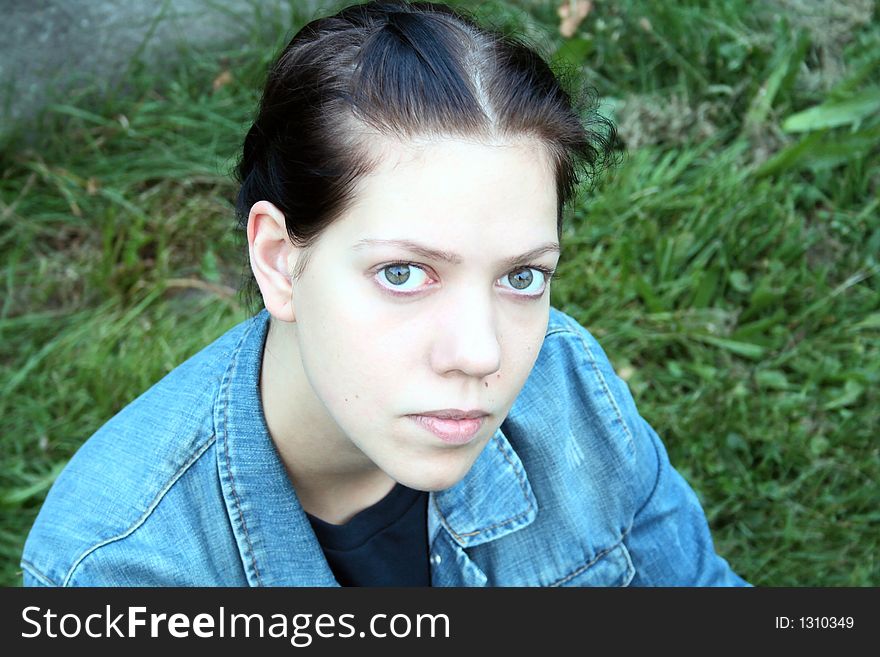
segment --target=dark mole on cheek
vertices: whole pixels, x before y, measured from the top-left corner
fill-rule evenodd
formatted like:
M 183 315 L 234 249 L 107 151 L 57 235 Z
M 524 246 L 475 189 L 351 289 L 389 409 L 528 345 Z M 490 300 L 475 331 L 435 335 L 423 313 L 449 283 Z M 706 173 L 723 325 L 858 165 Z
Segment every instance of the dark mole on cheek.
M 486 387 L 488 387 L 488 382 L 484 382 Z

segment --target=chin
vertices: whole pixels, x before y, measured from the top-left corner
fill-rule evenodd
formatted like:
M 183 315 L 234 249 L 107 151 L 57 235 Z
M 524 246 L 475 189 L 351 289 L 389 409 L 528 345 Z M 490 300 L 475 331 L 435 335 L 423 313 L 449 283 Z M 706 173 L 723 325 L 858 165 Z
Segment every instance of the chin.
M 414 489 L 429 492 L 435 492 L 445 490 L 454 486 L 466 476 L 476 459 L 468 458 L 455 462 L 438 463 L 434 462 L 423 462 L 420 467 L 409 467 L 404 471 L 393 477 L 403 485 Z

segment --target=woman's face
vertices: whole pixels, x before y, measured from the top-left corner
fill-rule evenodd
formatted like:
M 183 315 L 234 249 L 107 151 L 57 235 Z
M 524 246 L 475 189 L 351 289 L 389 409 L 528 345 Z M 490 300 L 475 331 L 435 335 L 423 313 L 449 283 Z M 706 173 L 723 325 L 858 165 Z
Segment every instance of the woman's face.
M 324 232 L 313 247 L 305 273 L 292 284 L 297 346 L 304 375 L 326 415 L 328 435 L 338 428 L 343 439 L 334 446 L 334 455 L 361 458 L 368 467 L 376 466 L 396 481 L 420 490 L 442 490 L 460 481 L 508 413 L 529 374 L 541 348 L 549 316 L 549 285 L 539 267 L 554 270 L 558 260 L 555 181 L 545 151 L 533 140 L 494 146 L 446 139 L 417 147 L 386 143 L 381 166 L 364 180 L 354 207 Z M 443 409 L 483 410 L 489 413 L 474 438 L 464 443 L 448 443 L 421 426 L 410 415 Z M 420 247 L 447 254 L 451 260 L 422 251 Z

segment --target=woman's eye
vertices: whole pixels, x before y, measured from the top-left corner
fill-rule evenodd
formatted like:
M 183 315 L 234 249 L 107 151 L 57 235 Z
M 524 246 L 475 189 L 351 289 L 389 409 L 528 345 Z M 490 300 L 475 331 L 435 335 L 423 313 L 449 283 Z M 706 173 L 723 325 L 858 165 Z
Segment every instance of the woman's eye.
M 503 283 L 509 283 L 512 289 L 516 290 L 520 294 L 524 296 L 536 296 L 542 293 L 545 285 L 546 274 L 542 270 L 531 267 L 524 267 L 513 271 L 501 278 Z
M 402 293 L 411 292 L 418 289 L 423 283 L 426 277 L 425 272 L 420 268 L 414 265 L 406 263 L 395 263 L 397 264 L 388 265 L 380 269 L 377 274 L 383 286 L 393 291 Z

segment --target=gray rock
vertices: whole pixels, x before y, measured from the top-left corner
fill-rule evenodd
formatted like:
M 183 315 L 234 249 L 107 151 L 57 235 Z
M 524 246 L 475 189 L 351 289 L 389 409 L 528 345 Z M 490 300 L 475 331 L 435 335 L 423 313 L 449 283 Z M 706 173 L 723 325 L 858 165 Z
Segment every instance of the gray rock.
M 282 32 L 292 35 L 293 21 L 331 13 L 343 3 L 325 0 L 166 0 L 158 2 L 111 0 L 0 0 L 0 95 L 0 139 L 17 126 L 27 130 L 29 120 L 49 103 L 62 102 L 76 89 L 86 87 L 104 90 L 121 79 L 135 61 L 157 69 L 172 64 L 177 56 L 189 52 L 217 53 L 240 39 L 266 38 L 268 46 L 276 43 L 272 36 Z

